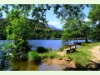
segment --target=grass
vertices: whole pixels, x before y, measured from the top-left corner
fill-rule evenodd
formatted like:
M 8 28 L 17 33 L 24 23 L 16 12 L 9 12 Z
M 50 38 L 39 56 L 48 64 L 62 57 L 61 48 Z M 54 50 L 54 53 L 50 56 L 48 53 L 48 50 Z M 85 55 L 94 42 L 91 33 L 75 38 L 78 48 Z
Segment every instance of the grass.
M 61 56 L 57 54 L 56 53 L 55 51 L 51 51 L 47 53 L 39 53 L 39 54 L 42 60 L 43 59 L 50 58 L 50 59 L 55 58 L 60 58 Z
M 91 52 L 88 50 L 90 49 L 95 46 L 96 46 L 100 45 L 100 42 L 96 42 L 98 43 L 94 43 L 86 44 L 83 46 L 79 48 L 78 47 L 76 52 L 67 54 L 66 57 L 67 57 L 73 60 L 78 64 L 84 66 L 90 63 L 91 56 Z
M 36 63 L 40 63 L 41 59 L 38 53 L 34 51 L 30 51 L 28 54 L 28 57 L 29 61 L 34 61 Z
M 50 58 L 50 59 L 54 58 L 58 58 L 63 57 L 57 54 L 56 55 L 56 51 L 51 51 L 44 53 L 39 53 L 35 51 L 31 51 L 28 53 L 28 57 L 29 61 L 32 61 L 36 63 L 42 62 L 40 61 L 46 59 Z

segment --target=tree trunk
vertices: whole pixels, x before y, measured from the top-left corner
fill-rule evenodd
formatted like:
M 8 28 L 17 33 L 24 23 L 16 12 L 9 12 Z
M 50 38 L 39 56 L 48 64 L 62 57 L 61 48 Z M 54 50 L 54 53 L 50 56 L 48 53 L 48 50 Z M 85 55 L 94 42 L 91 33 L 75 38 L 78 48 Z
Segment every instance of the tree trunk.
M 86 33 L 85 40 L 85 42 L 88 43 L 88 38 Z

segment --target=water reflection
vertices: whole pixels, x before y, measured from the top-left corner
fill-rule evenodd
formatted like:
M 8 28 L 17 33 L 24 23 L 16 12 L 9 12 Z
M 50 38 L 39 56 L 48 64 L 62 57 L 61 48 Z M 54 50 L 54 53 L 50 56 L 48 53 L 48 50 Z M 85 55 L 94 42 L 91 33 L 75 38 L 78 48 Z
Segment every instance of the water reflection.
M 17 61 L 12 61 L 11 67 L 13 71 L 49 71 L 47 70 L 51 71 L 55 71 L 62 70 L 62 68 L 60 66 L 56 65 L 50 65 L 42 63 L 40 65 L 36 65 L 34 62 L 24 61 L 19 61 L 21 62 Z
M 37 70 L 38 69 L 38 65 L 37 65 L 32 62 L 24 61 L 19 61 L 21 62 L 17 61 L 12 61 L 11 67 L 13 71 L 18 71 L 16 70 L 21 71 L 26 71 Z
M 50 65 L 42 63 L 43 64 L 39 65 L 38 71 L 61 71 L 62 69 L 60 66 L 56 65 Z

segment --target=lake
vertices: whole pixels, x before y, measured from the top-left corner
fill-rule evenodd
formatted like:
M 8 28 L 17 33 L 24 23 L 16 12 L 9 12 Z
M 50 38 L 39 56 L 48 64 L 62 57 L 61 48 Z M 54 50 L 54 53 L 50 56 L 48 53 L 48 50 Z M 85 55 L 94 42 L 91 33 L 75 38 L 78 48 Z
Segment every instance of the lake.
M 73 44 L 75 42 L 85 42 L 85 40 L 73 40 L 62 43 L 62 40 L 29 40 L 29 42 L 32 46 L 32 49 L 34 49 L 39 46 L 42 46 L 46 48 L 52 48 L 52 50 L 57 50 L 63 46 L 65 44 Z M 6 42 L 6 40 L 0 40 L 0 42 L 4 43 L 1 45 L 3 46 Z M 10 39 L 9 43 L 13 42 L 11 41 Z

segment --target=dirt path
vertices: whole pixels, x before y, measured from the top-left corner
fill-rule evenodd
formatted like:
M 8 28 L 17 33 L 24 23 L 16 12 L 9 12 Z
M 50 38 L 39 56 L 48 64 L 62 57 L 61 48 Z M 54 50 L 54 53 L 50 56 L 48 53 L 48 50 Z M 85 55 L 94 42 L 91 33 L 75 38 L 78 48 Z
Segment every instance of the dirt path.
M 91 60 L 94 62 L 99 62 L 100 64 L 100 46 L 95 46 L 97 47 L 94 47 L 91 49 L 90 50 L 93 56 Z
M 65 56 L 66 52 L 66 50 L 65 50 L 61 52 L 57 52 L 58 55 Z

